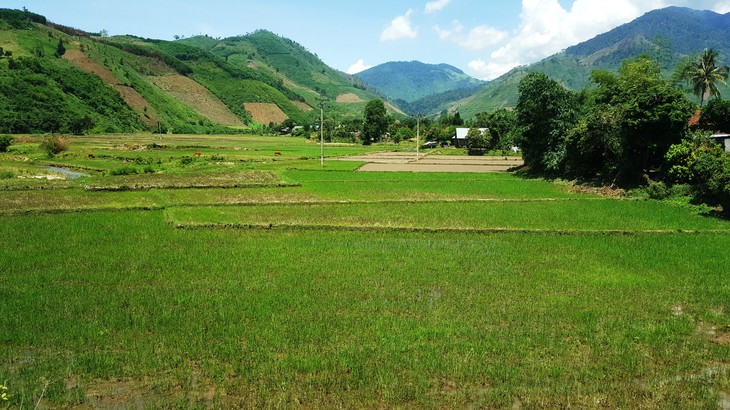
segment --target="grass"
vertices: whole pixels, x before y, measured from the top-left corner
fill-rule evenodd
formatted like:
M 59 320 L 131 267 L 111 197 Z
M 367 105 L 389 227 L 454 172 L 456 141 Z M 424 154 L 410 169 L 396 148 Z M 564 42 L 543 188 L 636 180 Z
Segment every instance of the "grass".
M 730 234 L 730 223 L 698 216 L 688 216 L 686 210 L 652 201 L 635 203 L 619 200 L 585 200 L 578 202 L 559 201 L 487 202 L 418 202 L 282 205 L 261 205 L 241 207 L 183 208 L 172 208 L 167 215 L 178 225 L 202 226 L 211 225 L 313 227 L 395 229 L 457 230 L 520 230 L 578 232 L 634 232 L 647 231 L 712 230 Z
M 76 139 L 68 156 L 52 160 L 95 169 L 92 176 L 49 189 L 10 189 L 0 194 L 0 352 L 0 379 L 7 388 L 10 408 L 26 407 L 42 398 L 41 406 L 52 408 L 84 407 L 415 408 L 718 408 L 722 394 L 730 394 L 730 291 L 727 222 L 698 215 L 676 205 L 653 201 L 610 199 L 571 192 L 568 186 L 502 174 L 352 173 L 354 164 L 329 161 L 322 171 L 317 158 L 301 159 L 313 150 L 304 140 L 230 137 L 176 137 L 167 141 L 152 176 L 166 185 L 137 191 L 83 191 L 83 184 L 144 181 L 149 175 L 109 176 L 108 171 L 123 161 L 82 156 L 85 149 L 133 156 L 132 146 L 150 144 L 148 136 Z M 29 141 L 0 156 L 0 161 L 32 168 L 46 164 Z M 175 224 L 286 224 L 319 229 L 175 229 Z M 226 165 L 205 158 L 220 149 L 228 156 L 238 151 L 245 162 Z M 256 158 L 262 151 L 275 150 L 276 140 L 282 143 L 278 160 Z M 178 159 L 208 148 L 193 164 L 181 166 Z M 204 189 L 193 185 L 217 177 L 222 185 Z M 248 178 L 264 184 L 233 188 L 233 182 Z M 511 228 L 519 231 L 490 233 L 489 228 Z M 648 234 L 642 230 L 667 230 L 672 234 Z M 342 151 L 358 152 L 360 147 L 343 145 Z M 54 187 L 55 181 L 39 181 L 40 187 Z M 606 235 L 615 230 L 630 231 L 630 235 Z

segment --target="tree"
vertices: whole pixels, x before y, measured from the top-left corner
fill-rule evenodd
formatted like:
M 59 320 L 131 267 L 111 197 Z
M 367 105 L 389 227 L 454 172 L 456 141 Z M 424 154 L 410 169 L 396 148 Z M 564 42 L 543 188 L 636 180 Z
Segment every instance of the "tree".
M 415 132 L 411 129 L 407 127 L 400 127 L 402 128 L 398 128 L 397 132 L 393 135 L 393 141 L 398 145 L 401 141 L 405 141 L 409 140 L 415 136 Z
M 386 133 L 388 126 L 388 118 L 385 106 L 382 100 L 372 100 L 367 103 L 365 110 L 365 120 L 362 135 L 364 145 L 369 145 L 380 140 L 382 135 Z
M 485 112 L 476 114 L 474 120 L 470 121 L 470 127 L 483 128 L 488 128 L 492 137 L 492 143 L 493 147 L 498 147 L 504 150 L 509 149 L 514 142 L 510 136 L 515 133 L 517 117 L 515 111 L 502 108 L 491 113 Z
M 700 119 L 699 126 L 702 129 L 713 132 L 730 132 L 730 101 L 718 99 L 714 99 L 709 101 L 702 111 Z
M 56 51 L 55 53 L 56 57 L 61 57 L 66 53 L 66 49 L 63 44 L 62 40 L 59 39 L 59 40 Z
M 8 148 L 11 146 L 14 141 L 13 137 L 9 135 L 3 135 L 1 136 L 0 137 L 0 152 L 7 152 Z
M 492 147 L 492 137 L 489 129 L 471 128 L 467 131 L 466 140 L 466 146 L 467 146 L 469 155 L 484 155 L 485 151 Z
M 592 79 L 599 87 L 585 97 L 583 117 L 571 131 L 567 140 L 567 158 L 568 171 L 571 176 L 632 184 L 642 182 L 645 176 L 659 170 L 664 163 L 664 156 L 671 145 L 680 142 L 688 128 L 688 120 L 693 111 L 691 102 L 678 90 L 662 77 L 658 63 L 645 57 L 624 61 L 617 75 L 600 70 L 592 73 Z
M 533 170 L 539 172 L 544 171 L 557 172 L 561 170 L 564 164 L 565 154 L 565 137 L 576 121 L 577 117 L 577 100 L 575 94 L 542 73 L 530 73 L 519 82 L 519 97 L 516 110 L 517 114 L 517 123 L 520 128 L 521 132 L 517 142 L 521 146 L 526 164 Z
M 684 75 L 692 87 L 694 94 L 700 98 L 700 106 L 703 105 L 706 97 L 711 97 L 720 98 L 721 96 L 717 84 L 719 83 L 726 84 L 730 71 L 730 67 L 718 65 L 719 53 L 716 49 L 705 49 L 692 63 L 686 66 Z

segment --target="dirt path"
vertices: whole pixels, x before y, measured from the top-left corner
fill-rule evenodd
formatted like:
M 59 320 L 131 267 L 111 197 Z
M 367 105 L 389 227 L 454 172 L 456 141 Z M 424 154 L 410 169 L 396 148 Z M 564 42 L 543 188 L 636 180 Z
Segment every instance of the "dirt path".
M 455 156 L 422 154 L 416 159 L 416 152 L 384 152 L 340 158 L 345 161 L 365 161 L 365 165 L 359 168 L 359 171 L 388 172 L 456 172 L 484 173 L 505 172 L 512 168 L 522 166 L 525 162 L 519 157 L 487 156 Z

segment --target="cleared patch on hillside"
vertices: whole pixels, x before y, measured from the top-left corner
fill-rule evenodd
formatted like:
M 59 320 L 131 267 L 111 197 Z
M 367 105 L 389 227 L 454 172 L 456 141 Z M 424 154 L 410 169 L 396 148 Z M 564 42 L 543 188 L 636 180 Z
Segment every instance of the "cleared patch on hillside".
M 364 102 L 364 100 L 360 98 L 360 97 L 353 93 L 347 93 L 345 94 L 337 95 L 336 102 L 341 103 L 355 103 Z
M 167 93 L 185 104 L 201 115 L 214 122 L 224 125 L 239 126 L 244 126 L 243 122 L 230 111 L 227 106 L 207 89 L 190 78 L 176 74 L 163 76 L 149 77 L 149 81 Z
M 252 116 L 253 120 L 262 124 L 267 124 L 272 123 L 279 124 L 289 118 L 276 104 L 270 103 L 244 103 L 244 107 Z
M 306 111 L 304 112 L 309 112 L 313 110 L 313 108 L 306 104 L 306 103 L 298 101 L 292 101 L 292 102 L 295 106 L 301 110 Z
M 79 68 L 89 73 L 96 75 L 119 92 L 126 104 L 139 114 L 141 119 L 146 126 L 151 127 L 157 125 L 157 115 L 151 107 L 147 100 L 134 89 L 125 85 L 108 69 L 97 62 L 91 59 L 79 50 L 72 49 L 66 51 L 63 57 L 70 62 Z
M 387 109 L 394 111 L 400 114 L 406 115 L 403 111 L 394 105 L 388 102 L 385 102 L 385 105 Z

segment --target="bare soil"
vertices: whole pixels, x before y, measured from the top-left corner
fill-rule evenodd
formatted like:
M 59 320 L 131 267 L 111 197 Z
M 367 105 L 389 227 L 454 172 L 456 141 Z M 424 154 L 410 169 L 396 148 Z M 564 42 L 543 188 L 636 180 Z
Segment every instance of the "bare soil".
M 306 103 L 298 101 L 293 101 L 291 102 L 301 110 L 306 111 L 304 112 L 309 112 L 313 110 L 313 108 L 306 104 Z
M 442 156 L 421 154 L 416 158 L 416 152 L 389 152 L 385 153 L 376 153 L 340 158 L 340 160 L 351 161 L 365 161 L 365 165 L 359 168 L 360 171 L 425 172 L 468 172 L 477 173 L 506 172 L 510 169 L 524 165 L 524 161 L 519 157 L 485 156 Z
M 360 97 L 353 93 L 349 93 L 345 94 L 337 95 L 336 102 L 341 103 L 354 103 L 365 102 Z
M 149 81 L 167 93 L 178 99 L 198 113 L 212 121 L 223 125 L 238 126 L 244 126 L 243 122 L 230 111 L 227 106 L 207 89 L 195 81 L 187 77 L 178 74 L 161 76 L 148 77 Z
M 272 122 L 276 124 L 281 123 L 289 117 L 275 104 L 271 103 L 244 103 L 244 107 L 252 116 L 253 120 L 262 124 L 268 124 Z
M 72 49 L 65 52 L 64 58 L 76 66 L 87 72 L 95 75 L 102 79 L 105 83 L 110 85 L 118 91 L 126 103 L 136 112 L 140 115 L 140 118 L 146 126 L 152 127 L 157 124 L 157 115 L 143 96 L 139 94 L 136 90 L 123 84 L 111 71 L 97 62 L 89 58 L 79 50 Z

